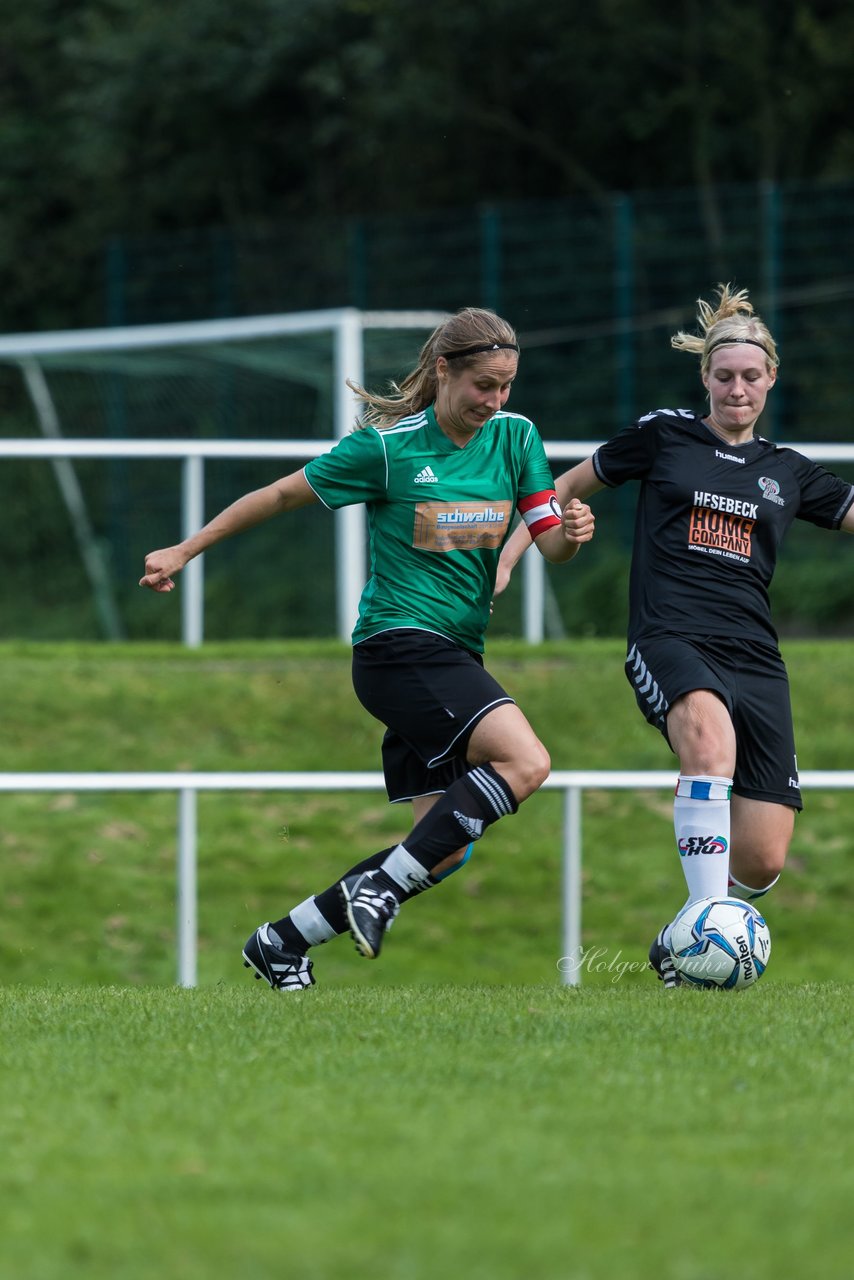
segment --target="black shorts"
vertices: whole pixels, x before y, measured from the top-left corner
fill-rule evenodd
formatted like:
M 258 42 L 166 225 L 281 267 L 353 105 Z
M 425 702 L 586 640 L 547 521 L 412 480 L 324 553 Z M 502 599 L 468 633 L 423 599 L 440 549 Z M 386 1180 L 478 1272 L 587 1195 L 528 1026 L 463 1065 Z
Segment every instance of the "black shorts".
M 709 689 L 718 694 L 726 705 L 735 728 L 737 756 L 732 790 L 744 797 L 786 805 L 799 810 L 803 807 L 798 778 L 788 678 L 782 657 L 774 644 L 714 637 L 701 639 L 662 634 L 639 639 L 631 648 L 624 667 L 642 713 L 667 739 L 666 716 L 679 696 L 698 689 Z
M 409 628 L 387 630 L 357 643 L 353 648 L 352 673 L 354 692 L 368 712 L 387 727 L 382 746 L 383 769 L 389 800 L 395 803 L 442 792 L 467 770 L 465 756 L 468 740 L 477 723 L 496 706 L 514 701 L 484 668 L 482 658 L 436 633 Z

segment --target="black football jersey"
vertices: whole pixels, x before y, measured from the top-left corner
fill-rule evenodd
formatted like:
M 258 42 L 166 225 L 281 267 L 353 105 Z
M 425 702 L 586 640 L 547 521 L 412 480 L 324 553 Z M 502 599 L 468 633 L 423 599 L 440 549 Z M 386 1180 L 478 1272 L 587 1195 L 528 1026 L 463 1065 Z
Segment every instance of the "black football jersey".
M 776 643 L 767 590 L 776 566 L 778 547 L 796 517 L 828 529 L 837 529 L 854 500 L 854 487 L 797 452 L 757 437 L 742 446 L 725 444 L 693 411 L 658 409 L 617 433 L 596 451 L 592 460 L 599 480 L 611 488 L 635 479 L 640 481 L 630 581 L 629 641 L 651 632 L 748 637 Z

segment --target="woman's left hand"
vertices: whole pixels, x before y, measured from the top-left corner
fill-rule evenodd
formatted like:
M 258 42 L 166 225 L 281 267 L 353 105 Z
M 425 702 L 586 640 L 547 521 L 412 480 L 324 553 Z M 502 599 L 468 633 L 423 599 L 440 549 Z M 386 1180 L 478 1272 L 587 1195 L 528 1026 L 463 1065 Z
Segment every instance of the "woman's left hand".
M 579 544 L 590 541 L 594 537 L 595 523 L 595 518 L 589 505 L 576 498 L 571 498 L 564 509 L 562 515 L 564 534 L 567 540 L 572 543 Z

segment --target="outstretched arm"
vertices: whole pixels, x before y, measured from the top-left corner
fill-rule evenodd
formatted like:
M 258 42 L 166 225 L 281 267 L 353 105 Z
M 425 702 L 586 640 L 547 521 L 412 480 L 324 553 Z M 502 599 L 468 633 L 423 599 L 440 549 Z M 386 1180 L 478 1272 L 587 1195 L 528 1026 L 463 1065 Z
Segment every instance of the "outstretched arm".
M 581 541 L 587 541 L 592 537 L 594 520 L 589 508 L 582 501 L 603 487 L 596 474 L 591 459 L 587 459 L 562 474 L 555 480 L 555 490 L 559 501 L 564 510 L 564 527 L 550 530 L 536 539 L 537 545 L 547 559 L 569 559 L 576 553 Z M 531 545 L 531 539 L 525 522 L 520 522 L 505 544 L 500 556 L 494 594 L 498 595 L 508 585 L 512 571 L 521 557 Z M 565 543 L 571 537 L 570 530 L 573 520 L 580 521 L 585 511 L 589 517 L 587 536 L 578 538 L 572 551 L 560 557 L 549 556 L 543 541 L 549 537 L 553 543 L 562 537 Z M 573 499 L 577 499 L 579 503 L 573 504 Z
M 269 485 L 244 495 L 216 516 L 198 532 L 175 546 L 151 552 L 146 556 L 144 574 L 138 584 L 159 592 L 170 592 L 175 586 L 173 578 L 189 561 L 212 545 L 286 511 L 293 510 L 318 500 L 302 470 L 281 478 Z

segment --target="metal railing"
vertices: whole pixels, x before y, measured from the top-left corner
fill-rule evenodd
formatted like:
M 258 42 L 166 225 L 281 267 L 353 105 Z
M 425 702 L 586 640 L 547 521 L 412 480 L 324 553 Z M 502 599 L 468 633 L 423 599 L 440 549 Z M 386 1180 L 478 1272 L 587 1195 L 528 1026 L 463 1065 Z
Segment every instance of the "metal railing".
M 170 440 L 33 439 L 10 438 L 0 441 L 0 458 L 42 458 L 46 460 L 149 458 L 180 460 L 182 466 L 181 537 L 189 536 L 205 523 L 204 494 L 204 460 L 209 459 L 279 459 L 299 462 L 321 455 L 334 445 L 335 440 L 248 441 Z M 338 637 L 348 643 L 365 578 L 365 536 L 364 507 L 358 505 L 335 511 L 337 556 L 336 583 Z M 544 637 L 545 563 L 540 555 L 525 555 L 520 565 L 523 576 L 523 638 L 531 644 L 541 643 Z M 203 555 L 189 563 L 181 576 L 182 640 L 187 647 L 200 647 L 204 634 Z M 549 460 L 563 465 L 589 457 L 599 445 L 596 441 L 559 441 L 545 443 Z M 794 444 L 790 446 L 818 462 L 854 462 L 854 445 Z
M 199 791 L 348 791 L 383 790 L 383 774 L 376 772 L 107 772 L 0 773 L 0 793 L 20 792 L 173 791 L 178 793 L 176 880 L 177 984 L 194 988 L 197 984 L 198 885 L 197 880 L 197 798 Z M 554 771 L 540 789 L 563 791 L 561 903 L 561 981 L 566 985 L 580 985 L 582 965 L 582 799 L 585 790 L 657 790 L 674 788 L 675 771 Z M 806 771 L 799 776 L 802 789 L 854 790 L 854 771 Z

